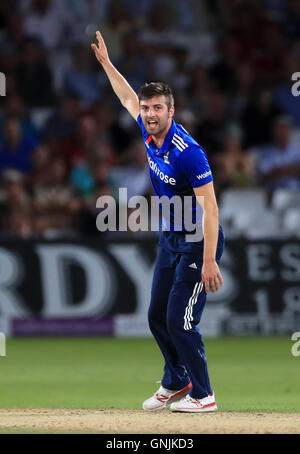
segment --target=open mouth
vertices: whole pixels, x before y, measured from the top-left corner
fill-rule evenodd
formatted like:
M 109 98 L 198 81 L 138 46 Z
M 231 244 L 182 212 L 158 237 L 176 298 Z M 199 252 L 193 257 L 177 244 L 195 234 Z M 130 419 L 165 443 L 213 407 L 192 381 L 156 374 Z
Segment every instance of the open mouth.
M 154 129 L 157 125 L 158 127 L 158 122 L 154 120 L 150 120 L 146 122 L 148 123 L 147 124 L 150 129 Z

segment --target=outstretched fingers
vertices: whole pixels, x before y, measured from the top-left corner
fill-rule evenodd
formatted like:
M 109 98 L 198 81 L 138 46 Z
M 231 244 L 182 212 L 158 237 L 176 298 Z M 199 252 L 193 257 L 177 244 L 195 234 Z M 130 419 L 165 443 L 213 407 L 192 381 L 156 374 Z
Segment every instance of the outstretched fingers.
M 100 32 L 98 30 L 96 33 L 96 38 L 98 42 L 98 43 L 100 50 L 102 45 L 103 47 L 104 41 Z

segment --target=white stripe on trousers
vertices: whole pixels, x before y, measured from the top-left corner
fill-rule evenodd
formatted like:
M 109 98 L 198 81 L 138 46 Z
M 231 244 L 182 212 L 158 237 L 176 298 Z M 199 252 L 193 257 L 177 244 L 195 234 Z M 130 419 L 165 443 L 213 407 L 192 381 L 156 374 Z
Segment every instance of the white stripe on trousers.
M 190 297 L 188 305 L 186 308 L 184 318 L 184 330 L 187 330 L 192 329 L 191 322 L 193 319 L 192 313 L 193 309 L 193 306 L 196 302 L 199 295 L 202 290 L 203 286 L 203 282 L 197 282 L 194 287 L 192 296 Z

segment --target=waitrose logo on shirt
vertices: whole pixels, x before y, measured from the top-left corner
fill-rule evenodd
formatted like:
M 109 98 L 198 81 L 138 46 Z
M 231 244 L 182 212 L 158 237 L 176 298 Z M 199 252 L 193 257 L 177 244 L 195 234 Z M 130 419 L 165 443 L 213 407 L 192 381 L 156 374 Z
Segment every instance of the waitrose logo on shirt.
M 210 174 L 211 176 L 211 171 L 208 171 L 200 175 L 197 175 L 197 178 L 200 180 L 205 178 L 209 176 Z
M 148 159 L 149 165 L 152 171 L 163 181 L 168 184 L 174 185 L 176 184 L 176 180 L 174 178 L 170 178 L 168 175 L 163 172 L 158 168 L 156 163 L 148 156 Z

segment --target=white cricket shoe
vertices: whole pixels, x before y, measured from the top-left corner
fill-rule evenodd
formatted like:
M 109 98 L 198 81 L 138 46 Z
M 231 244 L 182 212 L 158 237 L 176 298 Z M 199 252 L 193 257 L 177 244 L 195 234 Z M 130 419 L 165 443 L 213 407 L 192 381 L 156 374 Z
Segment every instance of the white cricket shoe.
M 147 411 L 153 411 L 160 410 L 164 408 L 172 402 L 176 401 L 176 400 L 180 399 L 188 393 L 192 387 L 191 381 L 186 387 L 180 390 L 175 391 L 173 390 L 169 390 L 161 386 L 157 392 L 150 398 L 143 402 L 143 409 Z
M 189 394 L 177 402 L 172 403 L 170 407 L 171 411 L 188 412 L 211 412 L 217 410 L 217 405 L 215 399 L 214 392 L 206 397 L 201 399 L 196 399 L 192 398 Z

